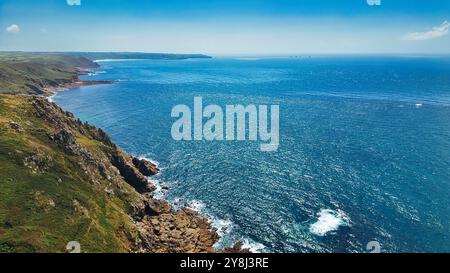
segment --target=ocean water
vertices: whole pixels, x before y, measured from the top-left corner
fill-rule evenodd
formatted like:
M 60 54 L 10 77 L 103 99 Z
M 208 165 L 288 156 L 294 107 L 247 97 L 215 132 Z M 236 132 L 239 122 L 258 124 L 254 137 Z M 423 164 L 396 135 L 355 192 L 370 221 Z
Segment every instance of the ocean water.
M 201 60 L 159 61 L 145 60 L 104 62 L 84 80 L 117 80 L 114 84 L 81 87 L 62 92 L 53 98 L 55 102 L 81 119 L 105 129 L 119 146 L 130 153 L 156 161 L 163 171 L 153 179 L 159 186 L 166 185 L 170 190 L 157 192 L 158 198 L 167 198 L 177 206 L 188 206 L 208 214 L 222 237 L 217 248 L 241 240 L 255 251 L 270 252 L 368 252 L 368 243 L 375 241 L 380 244 L 382 252 L 450 252 L 450 56 L 339 56 L 314 56 L 310 58 L 218 58 Z M 277 152 L 261 152 L 257 142 L 177 142 L 171 138 L 171 108 L 178 104 L 193 106 L 194 96 L 202 96 L 204 105 L 211 104 L 280 104 L 280 146 Z

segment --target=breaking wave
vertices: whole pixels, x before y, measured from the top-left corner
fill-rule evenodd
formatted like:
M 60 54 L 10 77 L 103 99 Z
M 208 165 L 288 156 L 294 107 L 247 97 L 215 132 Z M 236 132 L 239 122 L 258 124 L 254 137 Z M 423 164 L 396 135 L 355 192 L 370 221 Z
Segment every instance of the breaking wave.
M 316 235 L 321 236 L 325 236 L 330 232 L 338 230 L 340 226 L 348 226 L 350 222 L 349 218 L 343 211 L 339 210 L 335 211 L 330 209 L 322 209 L 318 214 L 318 218 L 316 222 L 310 225 L 309 231 Z

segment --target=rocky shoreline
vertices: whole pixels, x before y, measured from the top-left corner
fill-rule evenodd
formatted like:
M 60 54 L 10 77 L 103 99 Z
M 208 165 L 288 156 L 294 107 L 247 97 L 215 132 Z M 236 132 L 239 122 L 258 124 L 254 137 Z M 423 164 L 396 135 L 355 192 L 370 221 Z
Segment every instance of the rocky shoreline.
M 78 77 L 88 75 L 87 69 L 97 68 L 99 66 L 93 66 L 91 67 L 81 68 L 77 68 L 76 70 L 77 76 L 72 79 L 71 81 L 67 82 L 59 83 L 55 85 L 49 85 L 43 88 L 43 95 L 47 97 L 50 97 L 55 95 L 59 92 L 66 90 L 84 86 L 89 86 L 107 84 L 112 84 L 116 82 L 116 81 L 105 80 L 85 81 L 82 80 Z
M 157 174 L 159 170 L 154 164 L 148 161 L 134 157 L 122 151 L 115 145 L 104 131 L 81 121 L 77 119 L 70 113 L 64 111 L 55 104 L 42 97 L 32 95 L 29 99 L 34 108 L 36 117 L 40 118 L 53 128 L 54 133 L 47 136 L 53 142 L 66 154 L 77 159 L 79 166 L 87 176 L 91 178 L 91 184 L 95 187 L 101 187 L 100 178 L 109 181 L 109 185 L 102 191 L 111 198 L 119 194 L 123 194 L 121 182 L 125 181 L 135 192 L 138 199 L 131 205 L 130 216 L 138 228 L 139 240 L 129 248 L 129 252 L 156 253 L 176 253 L 195 252 L 210 253 L 215 252 L 214 245 L 219 239 L 216 231 L 210 226 L 205 217 L 196 212 L 186 208 L 176 211 L 167 201 L 154 199 L 152 193 L 156 187 L 149 181 L 148 177 Z M 99 154 L 94 154 L 78 141 L 81 136 L 88 136 L 101 143 L 106 148 Z M 28 164 L 39 169 L 42 161 L 37 157 L 33 157 Z M 20 124 L 14 123 L 10 127 L 20 128 Z

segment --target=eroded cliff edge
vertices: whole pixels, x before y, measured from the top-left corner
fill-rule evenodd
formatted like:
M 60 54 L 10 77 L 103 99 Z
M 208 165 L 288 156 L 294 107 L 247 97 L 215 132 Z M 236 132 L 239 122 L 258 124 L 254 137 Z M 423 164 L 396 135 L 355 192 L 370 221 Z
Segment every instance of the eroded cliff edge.
M 156 174 L 158 170 L 156 166 L 149 162 L 135 158 L 120 150 L 102 130 L 76 119 L 71 113 L 66 112 L 43 97 L 16 95 L 0 95 L 0 196 L 0 251 L 39 252 L 63 252 L 68 241 L 79 241 L 84 252 L 214 252 L 213 245 L 218 241 L 218 236 L 203 216 L 189 209 L 175 211 L 166 201 L 153 199 L 152 194 L 154 187 L 148 180 L 147 176 Z

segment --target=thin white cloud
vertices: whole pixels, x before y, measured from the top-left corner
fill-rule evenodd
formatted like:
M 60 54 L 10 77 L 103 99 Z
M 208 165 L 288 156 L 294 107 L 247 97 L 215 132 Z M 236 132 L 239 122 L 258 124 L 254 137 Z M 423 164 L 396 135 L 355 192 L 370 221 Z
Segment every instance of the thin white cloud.
M 401 40 L 416 41 L 421 41 L 435 39 L 445 36 L 449 33 L 450 23 L 450 22 L 446 21 L 444 21 L 441 25 L 434 27 L 430 30 L 425 32 L 415 32 L 409 33 L 403 36 Z
M 80 6 L 81 4 L 81 0 L 66 0 L 67 4 L 70 6 L 75 6 L 73 5 L 77 6 Z
M 20 31 L 20 27 L 18 25 L 14 24 L 11 25 L 6 28 L 6 31 L 9 33 L 16 34 L 14 33 L 19 33 Z

